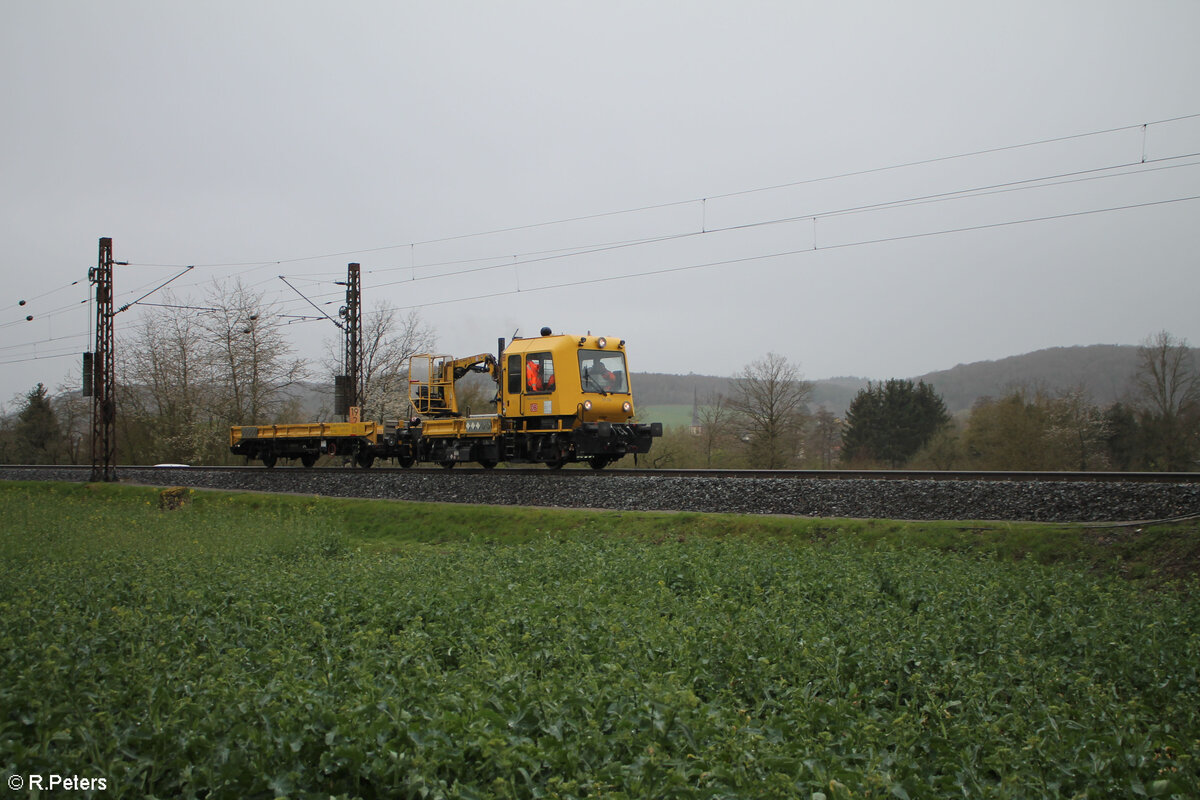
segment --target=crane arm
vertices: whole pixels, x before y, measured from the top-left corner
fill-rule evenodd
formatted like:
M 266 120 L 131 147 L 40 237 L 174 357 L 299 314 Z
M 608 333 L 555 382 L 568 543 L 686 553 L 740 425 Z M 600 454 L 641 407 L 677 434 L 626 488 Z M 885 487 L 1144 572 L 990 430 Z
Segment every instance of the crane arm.
M 457 381 L 469 372 L 481 373 L 490 375 L 494 381 L 498 381 L 497 364 L 495 356 L 489 353 L 484 353 L 452 360 L 442 363 L 442 380 L 451 379 Z

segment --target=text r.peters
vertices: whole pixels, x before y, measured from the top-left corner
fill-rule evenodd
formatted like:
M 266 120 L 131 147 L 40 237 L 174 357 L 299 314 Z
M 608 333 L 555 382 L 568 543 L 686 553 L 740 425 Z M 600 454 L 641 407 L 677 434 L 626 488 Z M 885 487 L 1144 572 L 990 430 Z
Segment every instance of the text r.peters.
M 28 777 L 28 789 L 52 791 L 107 791 L 107 779 L 103 777 L 93 778 L 86 778 L 75 775 L 65 776 L 54 774 L 47 776 L 32 773 Z

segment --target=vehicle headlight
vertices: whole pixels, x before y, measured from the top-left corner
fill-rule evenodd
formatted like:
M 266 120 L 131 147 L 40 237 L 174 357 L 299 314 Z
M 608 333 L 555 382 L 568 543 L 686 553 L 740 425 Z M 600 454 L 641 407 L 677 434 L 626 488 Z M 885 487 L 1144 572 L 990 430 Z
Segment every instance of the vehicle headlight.
M 597 340 L 597 344 L 600 349 L 604 349 L 606 347 L 607 341 L 605 337 L 601 337 Z
M 626 413 L 630 413 L 632 410 L 632 406 L 630 402 L 627 401 L 623 403 L 622 409 Z
M 590 411 L 592 408 L 592 402 L 589 400 L 584 400 L 583 407 L 585 411 Z

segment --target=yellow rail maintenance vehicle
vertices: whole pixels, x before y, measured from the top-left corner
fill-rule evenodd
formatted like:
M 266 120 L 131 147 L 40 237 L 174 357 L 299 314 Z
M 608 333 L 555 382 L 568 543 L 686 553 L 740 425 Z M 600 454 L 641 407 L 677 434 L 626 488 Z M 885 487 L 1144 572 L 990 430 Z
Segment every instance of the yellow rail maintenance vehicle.
M 413 355 L 409 369 L 409 401 L 413 414 L 405 423 L 388 430 L 375 423 L 343 423 L 364 426 L 361 430 L 333 431 L 323 438 L 284 431 L 282 436 L 249 438 L 236 427 L 231 434 L 231 450 L 272 466 L 276 456 L 299 458 L 308 467 L 320 453 L 337 452 L 353 457 L 360 466 L 369 467 L 376 458 L 393 458 L 404 468 L 429 461 L 447 468 L 470 461 L 489 469 L 501 462 L 543 463 L 554 469 L 579 461 L 599 470 L 625 455 L 648 453 L 654 438 L 662 435 L 662 423 L 636 423 L 624 341 L 598 336 L 555 335 L 545 327 L 538 338 L 516 338 L 507 345 L 499 339 L 498 357 L 487 353 L 463 358 L 430 354 Z M 459 405 L 456 383 L 470 372 L 489 374 L 496 386 L 493 413 L 474 415 Z

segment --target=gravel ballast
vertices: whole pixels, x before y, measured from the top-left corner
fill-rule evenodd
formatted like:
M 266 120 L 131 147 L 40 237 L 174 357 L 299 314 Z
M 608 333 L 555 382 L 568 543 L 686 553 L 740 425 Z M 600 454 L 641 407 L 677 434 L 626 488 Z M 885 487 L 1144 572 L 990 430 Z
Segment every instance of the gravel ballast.
M 1200 484 L 1103 481 L 900 480 L 714 476 L 661 476 L 650 473 L 626 475 L 574 471 L 508 474 L 501 470 L 486 474 L 437 470 L 306 470 L 291 467 L 267 471 L 120 467 L 116 474 L 124 483 L 415 501 L 626 510 L 653 510 L 921 520 L 1019 520 L 1055 522 L 1142 521 L 1200 514 Z M 5 467 L 0 479 L 87 481 L 90 468 Z

